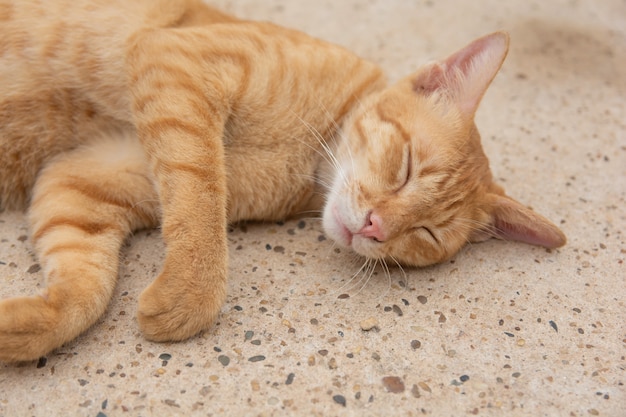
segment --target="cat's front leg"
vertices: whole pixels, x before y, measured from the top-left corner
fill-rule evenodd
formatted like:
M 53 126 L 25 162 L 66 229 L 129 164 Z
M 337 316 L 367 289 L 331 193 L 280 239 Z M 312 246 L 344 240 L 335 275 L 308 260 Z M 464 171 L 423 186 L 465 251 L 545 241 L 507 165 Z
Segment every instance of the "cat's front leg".
M 132 88 L 135 120 L 139 137 L 146 152 L 155 179 L 162 210 L 162 233 L 166 246 L 166 257 L 162 273 L 142 294 L 139 300 L 138 322 L 147 339 L 159 341 L 173 341 L 186 339 L 207 328 L 214 322 L 226 298 L 227 274 L 226 205 L 227 201 L 225 158 L 222 137 L 228 106 L 220 104 L 219 97 L 212 96 L 197 62 L 187 62 L 177 54 L 178 49 L 169 49 L 167 53 L 154 50 L 170 40 L 164 33 L 148 37 L 131 57 L 134 71 Z
M 220 311 L 226 296 L 227 274 L 227 260 L 225 203 L 223 181 L 216 178 L 224 175 L 219 168 L 194 173 L 184 168 L 162 168 L 157 168 L 159 180 L 160 197 L 163 208 L 162 234 L 167 246 L 165 264 L 159 277 L 140 295 L 138 315 L 139 325 L 147 338 L 158 341 L 183 340 L 210 326 Z M 157 165 L 169 164 L 157 155 Z M 214 168 L 221 165 L 215 162 Z
M 181 340 L 187 338 L 212 325 L 226 297 L 227 274 L 226 213 L 226 184 L 223 151 L 221 141 L 221 131 L 212 129 L 209 125 L 199 125 L 193 128 L 185 122 L 176 123 L 157 118 L 144 126 L 140 125 L 140 134 L 151 158 L 162 208 L 162 235 L 167 247 L 165 263 L 161 274 L 142 294 L 139 300 L 138 320 L 141 328 L 147 338 L 158 341 Z

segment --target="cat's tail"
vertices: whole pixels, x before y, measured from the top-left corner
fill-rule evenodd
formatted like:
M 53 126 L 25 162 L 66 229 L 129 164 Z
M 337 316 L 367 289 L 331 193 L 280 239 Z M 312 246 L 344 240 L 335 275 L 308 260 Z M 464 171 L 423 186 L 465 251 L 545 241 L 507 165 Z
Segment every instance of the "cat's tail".
M 32 238 L 48 287 L 38 296 L 13 298 L 0 301 L 0 360 L 8 362 L 34 360 L 73 339 L 90 327 L 105 311 L 112 295 L 118 274 L 118 259 L 120 247 L 129 233 L 136 229 L 155 225 L 158 220 L 157 197 L 150 180 L 142 149 L 133 137 L 102 141 L 76 150 L 57 159 L 42 171 L 35 187 L 30 212 Z

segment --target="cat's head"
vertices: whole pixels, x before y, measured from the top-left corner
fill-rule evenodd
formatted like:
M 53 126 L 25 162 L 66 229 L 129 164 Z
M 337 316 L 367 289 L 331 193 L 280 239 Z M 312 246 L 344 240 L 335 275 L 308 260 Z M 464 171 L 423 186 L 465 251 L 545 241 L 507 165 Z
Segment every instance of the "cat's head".
M 453 256 L 465 243 L 481 241 L 491 237 L 522 241 L 547 247 L 557 247 L 565 244 L 565 235 L 549 221 L 505 195 L 501 187 L 495 184 L 474 123 L 474 114 L 484 93 L 502 64 L 508 50 L 508 34 L 495 33 L 479 39 L 442 61 L 430 64 L 393 86 L 364 100 L 344 124 L 340 143 L 335 154 L 335 176 L 323 214 L 323 224 L 326 232 L 333 240 L 369 258 L 393 260 L 406 265 L 423 266 L 439 262 Z

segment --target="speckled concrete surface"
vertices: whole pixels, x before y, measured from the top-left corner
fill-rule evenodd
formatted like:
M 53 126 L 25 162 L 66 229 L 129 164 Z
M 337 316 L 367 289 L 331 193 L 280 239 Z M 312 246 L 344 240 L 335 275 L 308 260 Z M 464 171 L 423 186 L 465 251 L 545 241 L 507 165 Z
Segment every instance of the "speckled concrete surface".
M 135 320 L 137 297 L 160 268 L 164 249 L 157 231 L 138 233 L 123 250 L 119 283 L 108 312 L 88 333 L 36 363 L 0 367 L 0 416 L 297 415 L 387 415 L 626 416 L 626 287 L 624 259 L 626 255 L 626 4 L 623 0 L 583 1 L 424 1 L 378 0 L 333 2 L 226 0 L 215 3 L 242 16 L 275 21 L 340 43 L 380 63 L 395 80 L 427 60 L 445 55 L 480 35 L 500 28 L 510 31 L 512 40 L 510 56 L 483 102 L 477 120 L 495 174 L 513 195 L 560 224 L 570 239 L 567 246 L 555 252 L 519 244 L 492 241 L 468 247 L 446 264 L 421 270 L 358 272 L 362 262 L 325 241 L 318 220 L 234 227 L 231 234 L 230 296 L 216 327 L 182 344 L 154 344 L 142 339 Z M 4 212 L 0 216 L 0 297 L 31 294 L 41 286 L 41 277 L 30 251 L 24 215 Z M 372 318 L 378 324 L 369 331 L 362 330 L 361 322 Z

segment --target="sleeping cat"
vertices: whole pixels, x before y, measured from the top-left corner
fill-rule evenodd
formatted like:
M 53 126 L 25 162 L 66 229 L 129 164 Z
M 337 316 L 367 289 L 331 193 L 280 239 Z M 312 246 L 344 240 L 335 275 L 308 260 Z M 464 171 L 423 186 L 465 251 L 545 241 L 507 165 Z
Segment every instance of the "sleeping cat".
M 442 61 L 432 63 L 387 88 L 380 68 L 337 46 L 270 24 L 238 20 L 194 0 L 0 0 L 0 210 L 27 208 L 34 247 L 48 286 L 41 295 L 0 300 L 0 361 L 34 360 L 78 336 L 104 313 L 117 280 L 119 249 L 133 230 L 160 226 L 167 250 L 163 271 L 139 298 L 138 323 L 146 338 L 157 341 L 181 341 L 212 325 L 225 299 L 227 284 L 227 223 L 243 220 L 276 220 L 323 208 L 323 226 L 329 238 L 363 256 L 411 266 L 425 266 L 450 258 L 466 243 L 497 237 L 550 247 L 563 246 L 566 238 L 554 224 L 507 196 L 493 180 L 473 118 L 483 94 L 503 62 L 508 48 L 508 35 L 499 32 L 480 38 Z

